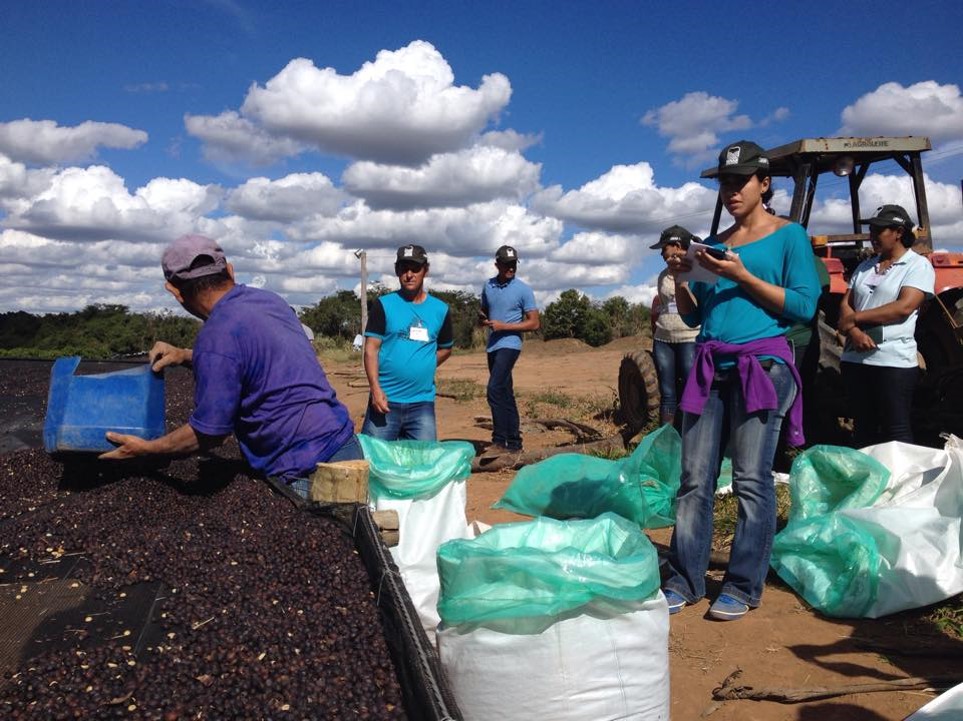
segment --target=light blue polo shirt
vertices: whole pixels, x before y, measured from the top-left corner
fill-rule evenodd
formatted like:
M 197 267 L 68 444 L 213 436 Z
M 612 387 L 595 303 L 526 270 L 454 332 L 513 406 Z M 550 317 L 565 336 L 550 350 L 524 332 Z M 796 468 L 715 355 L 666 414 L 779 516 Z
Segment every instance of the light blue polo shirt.
M 497 276 L 490 279 L 482 289 L 481 308 L 489 319 L 510 323 L 519 323 L 523 321 L 526 313 L 537 310 L 534 294 L 530 287 L 516 277 L 505 283 L 499 283 Z M 518 331 L 499 331 L 490 333 L 487 343 L 487 353 L 502 349 L 522 350 L 522 334 Z
M 852 275 L 850 282 L 852 304 L 857 312 L 880 307 L 896 300 L 904 286 L 921 290 L 928 299 L 934 295 L 935 273 L 930 261 L 911 250 L 910 249 L 881 276 L 876 272 L 879 256 L 863 261 Z M 877 349 L 861 352 L 847 348 L 841 355 L 842 361 L 878 366 L 905 368 L 918 366 L 915 331 L 918 314 L 917 309 L 903 322 L 868 327 L 863 329 L 877 344 Z

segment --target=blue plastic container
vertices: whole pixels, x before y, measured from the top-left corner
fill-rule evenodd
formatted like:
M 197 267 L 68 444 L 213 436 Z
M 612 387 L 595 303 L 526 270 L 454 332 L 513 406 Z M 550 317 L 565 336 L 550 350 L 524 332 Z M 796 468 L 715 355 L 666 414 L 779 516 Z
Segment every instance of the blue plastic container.
M 105 452 L 115 447 L 104 436 L 108 430 L 150 439 L 159 437 L 165 433 L 165 404 L 163 375 L 152 372 L 149 364 L 114 372 L 92 375 L 74 376 L 82 358 L 75 356 L 58 358 L 52 368 L 46 415 L 43 432 L 44 448 L 49 453 L 72 452 Z

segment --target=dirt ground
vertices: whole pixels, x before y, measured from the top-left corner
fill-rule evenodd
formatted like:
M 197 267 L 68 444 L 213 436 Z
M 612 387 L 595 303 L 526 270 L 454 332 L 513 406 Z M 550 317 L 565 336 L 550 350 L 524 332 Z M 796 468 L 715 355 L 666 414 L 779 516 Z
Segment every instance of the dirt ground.
M 914 677 L 957 675 L 963 681 L 963 644 L 954 641 L 956 658 L 874 652 L 859 649 L 860 642 L 894 647 L 917 653 L 931 644 L 948 642 L 937 628 L 921 628 L 918 614 L 903 614 L 879 620 L 833 620 L 816 614 L 771 572 L 762 606 L 734 624 L 706 620 L 707 600 L 672 617 L 670 638 L 672 718 L 677 721 L 710 717 L 713 721 L 899 721 L 928 702 L 936 694 L 920 691 L 851 694 L 837 698 L 789 705 L 766 701 L 741 700 L 714 703 L 711 692 L 730 674 L 741 668 L 739 685 L 790 690 L 839 687 Z M 525 425 L 525 416 L 545 408 L 533 405 L 539 396 L 552 392 L 594 400 L 599 405 L 615 403 L 619 361 L 636 341 L 623 340 L 595 350 L 577 341 L 528 342 L 513 373 L 522 416 L 524 441 L 527 449 L 564 443 L 565 434 L 543 433 Z M 440 440 L 463 439 L 480 443 L 490 440 L 490 434 L 477 420 L 491 417 L 483 393 L 468 402 L 439 397 L 436 407 Z M 525 519 L 509 512 L 489 509 L 513 479 L 514 471 L 472 474 L 468 487 L 468 519 L 492 524 Z M 360 424 L 368 395 L 358 356 L 357 363 L 326 363 L 326 369 L 340 396 Z M 483 389 L 488 377 L 484 352 L 456 354 L 439 370 L 439 379 L 477 382 Z M 671 528 L 649 532 L 656 544 L 668 544 Z M 716 593 L 723 572 L 714 567 L 709 574 L 716 581 Z M 600 419 L 598 428 L 606 434 L 615 428 Z

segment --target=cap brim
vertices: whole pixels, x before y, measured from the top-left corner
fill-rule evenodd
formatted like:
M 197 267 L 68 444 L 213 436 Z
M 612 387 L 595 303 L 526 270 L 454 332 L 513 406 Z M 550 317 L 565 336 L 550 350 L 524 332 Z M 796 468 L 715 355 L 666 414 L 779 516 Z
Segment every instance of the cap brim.
M 754 165 L 738 165 L 726 166 L 720 169 L 717 168 L 715 172 L 711 177 L 717 177 L 721 175 L 738 175 L 747 176 L 755 174 L 758 170 L 768 170 L 768 167 L 752 164 Z
M 904 227 L 906 224 L 904 220 L 894 219 L 868 218 L 870 219 L 860 219 L 860 224 L 869 225 L 875 227 Z

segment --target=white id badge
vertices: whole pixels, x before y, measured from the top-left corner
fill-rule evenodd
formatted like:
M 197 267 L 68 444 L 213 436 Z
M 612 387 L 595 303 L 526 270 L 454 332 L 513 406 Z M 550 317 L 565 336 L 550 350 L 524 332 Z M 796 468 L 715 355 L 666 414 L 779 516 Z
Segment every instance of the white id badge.
M 415 341 L 428 342 L 429 338 L 428 329 L 423 326 L 411 326 L 409 329 L 409 339 Z

